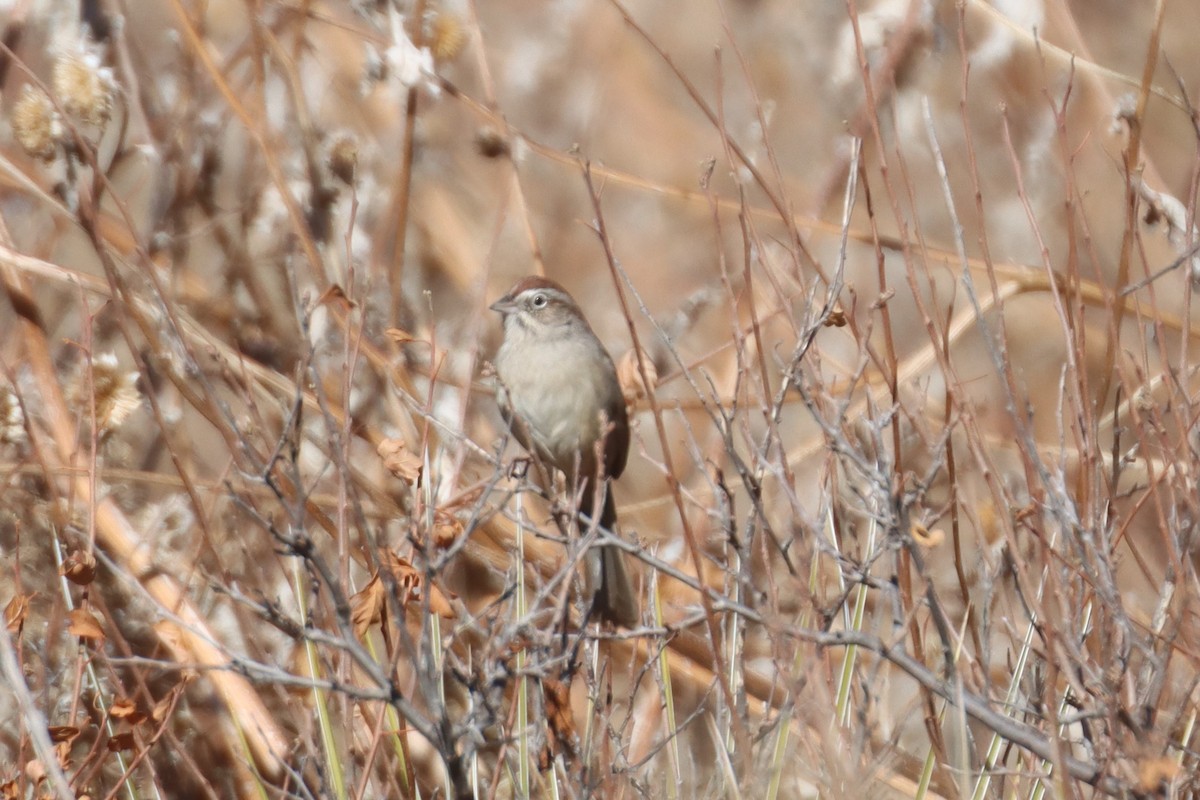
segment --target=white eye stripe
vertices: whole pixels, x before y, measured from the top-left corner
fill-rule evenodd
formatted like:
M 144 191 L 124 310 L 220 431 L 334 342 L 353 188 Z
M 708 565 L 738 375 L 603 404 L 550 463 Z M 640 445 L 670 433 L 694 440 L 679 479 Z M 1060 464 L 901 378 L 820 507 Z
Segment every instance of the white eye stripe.
M 536 308 L 544 308 L 553 300 L 562 303 L 567 302 L 567 298 L 561 293 L 546 289 L 532 290 L 524 294 L 530 304 Z

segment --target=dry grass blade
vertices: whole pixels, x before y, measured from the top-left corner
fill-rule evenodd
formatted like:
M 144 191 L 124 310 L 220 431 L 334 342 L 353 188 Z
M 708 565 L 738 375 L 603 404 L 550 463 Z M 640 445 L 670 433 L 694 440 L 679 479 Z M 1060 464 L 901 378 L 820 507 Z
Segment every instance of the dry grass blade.
M 0 718 L 16 721 L 0 742 L 0 795 L 233 797 L 913 797 L 1196 794 L 1196 675 L 1200 668 L 1200 379 L 1195 286 L 1199 133 L 1186 94 L 1200 79 L 1193 40 L 1200 9 L 1187 4 L 928 3 L 911 0 L 663 4 L 473 2 L 113 2 L 70 16 L 50 4 L 17 4 L 0 43 L 6 137 L 0 137 L 0 326 L 0 605 Z M 631 457 L 614 490 L 621 530 L 578 531 L 571 488 L 513 445 L 494 403 L 497 322 L 488 305 L 521 274 L 561 281 L 614 357 L 631 422 Z M 633 630 L 589 622 L 581 566 L 595 545 L 623 550 L 647 613 Z

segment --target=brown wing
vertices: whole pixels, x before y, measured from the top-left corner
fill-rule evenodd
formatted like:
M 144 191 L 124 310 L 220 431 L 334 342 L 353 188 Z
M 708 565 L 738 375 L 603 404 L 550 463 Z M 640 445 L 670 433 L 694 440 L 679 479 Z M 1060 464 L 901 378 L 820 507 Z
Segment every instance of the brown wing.
M 625 404 L 622 396 L 618 393 L 614 401 L 610 401 L 606 410 L 611 423 L 611 429 L 605 442 L 605 472 L 607 476 L 613 479 L 619 478 L 626 466 L 630 442 L 630 432 Z

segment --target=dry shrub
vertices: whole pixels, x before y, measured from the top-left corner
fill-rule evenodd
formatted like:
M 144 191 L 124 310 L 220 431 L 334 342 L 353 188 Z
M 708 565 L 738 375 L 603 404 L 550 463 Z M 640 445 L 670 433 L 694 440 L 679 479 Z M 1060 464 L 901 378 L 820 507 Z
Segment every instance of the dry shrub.
M 1195 790 L 1198 464 L 1192 299 L 1196 262 L 1195 9 L 1183 4 L 900 3 L 618 3 L 136 3 L 114 0 L 73 11 L 25 3 L 4 22 L 1 256 L 4 272 L 0 519 L 6 634 L 1 634 L 0 789 L 5 796 L 151 794 L 166 796 L 745 796 L 1184 795 Z M 535 271 L 565 283 L 618 359 L 636 427 L 629 468 L 616 488 L 626 545 L 637 565 L 645 624 L 630 632 L 584 623 L 574 568 L 583 551 L 558 488 L 516 457 L 493 405 L 486 361 L 499 337 L 486 305 L 518 276 Z

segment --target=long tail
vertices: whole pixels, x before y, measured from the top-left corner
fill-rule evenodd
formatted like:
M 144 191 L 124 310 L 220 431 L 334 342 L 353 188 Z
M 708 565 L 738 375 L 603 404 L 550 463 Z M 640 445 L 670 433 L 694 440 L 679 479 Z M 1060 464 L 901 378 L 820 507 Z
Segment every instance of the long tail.
M 589 615 L 595 615 L 618 626 L 633 627 L 639 622 L 640 614 L 639 604 L 625 564 L 625 555 L 622 550 L 614 546 L 597 546 L 590 549 L 585 556 L 585 573 L 588 587 L 592 597 Z M 599 522 L 602 527 L 616 535 L 616 510 L 611 492 L 606 494 L 603 511 Z

